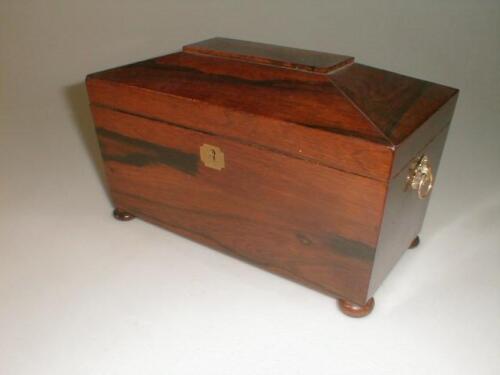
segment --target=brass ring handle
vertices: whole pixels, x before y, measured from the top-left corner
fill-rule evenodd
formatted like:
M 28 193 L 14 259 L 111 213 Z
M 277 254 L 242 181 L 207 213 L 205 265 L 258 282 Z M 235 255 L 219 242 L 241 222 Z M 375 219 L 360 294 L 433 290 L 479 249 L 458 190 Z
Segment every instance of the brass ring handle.
M 431 166 L 428 158 L 425 154 L 418 159 L 411 165 L 409 174 L 407 178 L 407 188 L 411 188 L 412 190 L 416 190 L 419 199 L 425 199 L 430 193 L 433 187 L 434 179 Z

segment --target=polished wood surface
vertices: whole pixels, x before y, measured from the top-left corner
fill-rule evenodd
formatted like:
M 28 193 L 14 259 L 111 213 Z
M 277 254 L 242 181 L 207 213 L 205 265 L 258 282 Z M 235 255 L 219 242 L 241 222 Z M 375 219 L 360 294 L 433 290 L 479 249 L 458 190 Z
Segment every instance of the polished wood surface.
M 417 149 L 421 148 L 445 126 L 440 120 L 429 122 L 445 106 L 454 107 L 458 90 L 355 63 L 326 75 L 220 57 L 225 53 L 223 39 L 217 38 L 211 45 L 211 55 L 193 53 L 196 47 L 186 46 L 184 51 L 90 75 L 89 80 L 90 95 L 100 95 L 92 100 L 109 107 L 175 123 L 180 125 L 234 138 L 323 163 L 330 166 L 383 181 L 396 175 Z M 244 50 L 249 47 L 243 42 L 229 40 L 231 48 Z M 249 50 L 274 51 L 276 47 L 256 44 Z M 392 165 L 393 151 L 405 144 L 408 152 L 397 152 L 398 160 Z M 288 53 L 278 49 L 275 53 L 284 57 L 295 54 L 292 48 Z M 323 137 L 333 146 L 325 149 L 318 140 Z M 422 132 L 420 136 L 410 137 L 416 131 Z M 368 162 L 367 158 L 379 159 L 375 162 Z M 340 145 L 346 145 L 337 153 Z M 419 130 L 424 122 L 426 127 Z
M 335 73 L 330 76 L 335 85 L 345 93 L 356 105 L 383 133 L 393 145 L 399 145 L 453 97 L 457 94 L 458 90 L 430 82 L 421 80 L 356 63 Z M 439 122 L 433 125 L 433 134 L 429 134 L 431 139 L 448 124 Z
M 358 318 L 364 317 L 370 314 L 374 308 L 375 302 L 373 298 L 370 298 L 366 303 L 359 305 L 343 299 L 338 299 L 338 304 L 341 311 L 345 314 L 351 317 Z
M 237 141 L 289 156 L 314 162 L 343 171 L 384 181 L 390 177 L 393 151 L 388 147 L 362 139 L 324 131 L 308 127 L 290 126 L 289 122 L 210 104 L 204 101 L 195 101 L 181 97 L 169 95 L 160 95 L 156 92 L 141 88 L 103 80 L 90 76 L 87 81 L 87 88 L 91 102 L 123 112 L 137 114 L 143 117 L 162 121 L 220 136 L 225 139 Z
M 415 191 L 407 190 L 407 178 L 410 168 L 410 162 L 390 182 L 384 210 L 384 216 L 377 247 L 377 251 L 375 256 L 368 295 L 372 296 L 392 269 L 411 243 L 420 232 L 429 202 L 432 198 L 432 193 L 424 199 L 419 199 Z M 441 156 L 449 127 L 445 127 L 438 136 L 423 149 L 418 152 L 415 156 L 424 154 L 428 156 L 431 163 L 434 177 L 434 184 L 439 181 L 436 178 L 439 168 Z
M 92 110 L 105 163 L 108 181 L 115 206 L 124 208 L 134 215 L 194 238 L 204 243 L 251 261 L 274 272 L 296 279 L 332 295 L 349 297 L 353 302 L 364 303 L 382 215 L 385 184 L 375 180 L 342 172 L 316 164 L 165 123 L 130 115 L 93 105 Z M 200 145 L 215 145 L 224 152 L 225 168 L 219 171 L 205 167 L 199 160 Z
M 217 58 L 184 53 L 182 57 L 177 56 L 145 61 L 93 75 L 91 78 L 142 88 L 157 94 L 158 98 L 166 95 L 190 99 L 191 104 L 194 101 L 227 108 L 241 112 L 278 119 L 287 122 L 290 126 L 301 126 L 355 137 L 385 145 L 391 145 L 386 137 L 364 114 L 360 112 L 344 94 L 330 82 L 327 76 L 318 77 L 314 74 L 301 72 L 285 79 L 283 72 L 287 69 L 235 61 L 226 65 L 227 72 L 220 70 L 222 66 L 217 63 Z M 259 72 L 263 79 L 242 72 L 252 70 L 259 65 Z M 212 74 L 209 64 L 217 66 L 217 74 Z M 196 66 L 204 66 L 202 70 Z
M 372 296 L 404 251 L 420 231 L 429 198 L 422 200 L 406 188 L 406 177 L 412 160 L 423 153 L 429 156 L 435 176 L 457 98 L 457 90 L 355 63 L 325 54 L 230 40 L 217 40 L 184 47 L 184 51 L 89 75 L 87 79 L 87 88 L 112 198 L 121 218 L 135 216 L 342 299 L 341 308 L 353 314 L 367 314 L 373 307 Z M 215 147 L 224 154 L 224 168 L 211 169 L 199 160 L 201 147 Z
M 391 178 L 393 178 L 401 172 L 413 158 L 424 150 L 439 134 L 443 132 L 445 128 L 448 128 L 451 122 L 458 97 L 456 93 L 453 97 L 434 113 L 414 131 L 414 133 L 395 148 L 393 166 L 391 174 Z
M 329 53 L 280 46 L 239 40 L 226 38 L 213 38 L 189 45 L 183 47 L 183 51 L 210 55 L 247 61 L 263 64 L 273 65 L 295 69 L 299 69 L 317 72 L 328 73 L 353 62 L 353 57 Z

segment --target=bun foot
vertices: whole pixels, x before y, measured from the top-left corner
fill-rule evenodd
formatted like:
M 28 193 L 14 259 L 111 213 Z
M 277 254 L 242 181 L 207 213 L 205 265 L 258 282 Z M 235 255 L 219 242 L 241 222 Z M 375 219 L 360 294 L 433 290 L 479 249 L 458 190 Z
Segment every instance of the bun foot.
M 123 221 L 129 221 L 135 218 L 135 216 L 123 210 L 116 208 L 113 212 L 113 217 L 118 220 Z
M 342 299 L 338 299 L 338 304 L 341 311 L 345 314 L 351 317 L 359 318 L 364 317 L 371 313 L 374 307 L 375 302 L 373 298 L 371 298 L 363 305 L 358 305 Z
M 409 247 L 409 249 L 413 249 L 417 247 L 419 245 L 420 241 L 419 236 L 416 236 L 412 242 Z

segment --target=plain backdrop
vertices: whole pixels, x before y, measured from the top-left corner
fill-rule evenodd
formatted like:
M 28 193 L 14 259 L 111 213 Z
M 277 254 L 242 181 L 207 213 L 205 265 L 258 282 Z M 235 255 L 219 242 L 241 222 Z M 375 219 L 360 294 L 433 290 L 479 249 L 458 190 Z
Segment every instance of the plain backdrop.
M 219 1 L 0 0 L 0 375 L 43 374 L 500 374 L 500 1 L 260 1 Z M 405 254 L 376 294 L 376 307 L 372 315 L 359 321 L 340 314 L 333 299 L 143 222 L 120 223 L 112 219 L 83 82 L 88 73 L 172 52 L 186 44 L 214 36 L 222 36 L 353 55 L 358 62 L 459 88 L 460 95 L 418 249 Z

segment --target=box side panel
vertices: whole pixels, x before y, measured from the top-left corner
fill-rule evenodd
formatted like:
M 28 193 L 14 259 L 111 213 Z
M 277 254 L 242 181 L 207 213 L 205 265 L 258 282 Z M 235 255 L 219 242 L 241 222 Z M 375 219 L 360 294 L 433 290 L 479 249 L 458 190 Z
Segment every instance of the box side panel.
M 315 163 L 170 124 L 123 113 L 93 105 L 92 110 L 104 160 L 110 190 L 114 204 L 146 220 L 210 246 L 247 260 L 266 269 L 293 279 L 331 295 L 340 296 L 358 303 L 365 302 L 382 212 L 386 185 L 379 181 L 343 172 Z M 217 159 L 223 154 L 224 162 L 220 170 L 207 167 L 200 159 L 200 148 L 204 145 L 217 148 Z
M 447 127 L 450 125 L 458 97 L 458 94 L 456 94 L 421 125 L 418 129 L 398 147 L 395 155 L 394 162 L 391 174 L 392 178 L 401 172 L 411 160 L 439 134 Z
M 414 239 L 420 232 L 430 196 L 420 200 L 416 191 L 407 188 L 407 178 L 412 163 L 408 163 L 390 182 L 384 213 L 383 221 L 370 282 L 370 286 L 368 295 L 372 296 L 398 260 Z M 436 177 L 449 126 L 447 126 L 425 147 L 414 156 L 427 155 L 430 161 L 434 178 Z

